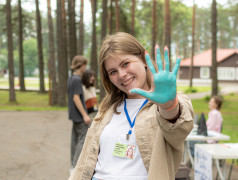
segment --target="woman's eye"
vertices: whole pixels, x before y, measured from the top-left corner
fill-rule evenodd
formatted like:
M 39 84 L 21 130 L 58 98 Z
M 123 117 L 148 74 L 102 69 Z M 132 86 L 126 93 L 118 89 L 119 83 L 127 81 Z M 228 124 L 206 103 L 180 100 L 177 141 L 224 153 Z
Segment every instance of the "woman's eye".
M 110 76 L 115 74 L 116 71 L 111 71 L 107 73 L 110 75 Z
M 127 67 L 129 63 L 130 62 L 125 62 L 123 65 L 123 67 Z

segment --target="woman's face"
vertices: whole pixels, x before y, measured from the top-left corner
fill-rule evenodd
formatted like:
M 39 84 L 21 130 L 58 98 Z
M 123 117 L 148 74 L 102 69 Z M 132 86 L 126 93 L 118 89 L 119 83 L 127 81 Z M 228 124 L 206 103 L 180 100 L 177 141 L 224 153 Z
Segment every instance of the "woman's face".
M 95 78 L 93 74 L 92 76 L 90 76 L 89 82 L 90 84 L 94 84 Z
M 109 58 L 105 60 L 105 68 L 111 82 L 119 89 L 127 94 L 127 98 L 134 99 L 140 98 L 144 98 L 139 95 L 134 93 L 131 93 L 128 91 L 134 88 L 138 88 L 146 90 L 149 90 L 149 86 L 147 82 L 146 70 L 146 66 L 140 58 L 136 56 L 132 55 L 120 55 L 116 57 L 109 57 Z
M 128 152 L 128 156 L 133 156 L 133 149 L 129 149 Z
M 209 102 L 209 108 L 212 110 L 217 108 L 217 105 L 214 99 L 215 98 L 211 98 Z

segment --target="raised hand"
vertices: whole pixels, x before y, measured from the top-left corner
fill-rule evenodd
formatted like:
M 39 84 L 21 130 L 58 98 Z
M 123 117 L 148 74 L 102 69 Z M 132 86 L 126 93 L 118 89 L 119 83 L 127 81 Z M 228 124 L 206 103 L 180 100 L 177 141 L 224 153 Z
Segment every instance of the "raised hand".
M 152 73 L 152 85 L 150 91 L 145 91 L 141 89 L 132 89 L 131 91 L 132 93 L 136 93 L 158 104 L 163 104 L 175 99 L 176 97 L 176 78 L 177 74 L 180 64 L 180 58 L 177 58 L 176 63 L 174 67 L 172 72 L 169 71 L 169 64 L 168 49 L 169 48 L 165 47 L 164 52 L 165 65 L 165 69 L 163 69 L 163 67 L 159 48 L 156 44 L 155 50 L 156 52 L 156 64 L 158 68 L 158 72 L 157 73 L 151 61 L 150 57 L 148 53 L 145 54 L 146 61 L 149 68 Z

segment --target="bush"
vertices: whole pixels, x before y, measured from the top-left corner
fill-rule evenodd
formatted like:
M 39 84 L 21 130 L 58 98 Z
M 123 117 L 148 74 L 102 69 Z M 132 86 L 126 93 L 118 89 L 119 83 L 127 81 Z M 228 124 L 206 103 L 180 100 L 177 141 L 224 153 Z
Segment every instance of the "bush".
M 185 92 L 187 94 L 192 93 L 196 93 L 197 91 L 197 89 L 192 87 L 191 89 L 190 87 L 186 89 Z

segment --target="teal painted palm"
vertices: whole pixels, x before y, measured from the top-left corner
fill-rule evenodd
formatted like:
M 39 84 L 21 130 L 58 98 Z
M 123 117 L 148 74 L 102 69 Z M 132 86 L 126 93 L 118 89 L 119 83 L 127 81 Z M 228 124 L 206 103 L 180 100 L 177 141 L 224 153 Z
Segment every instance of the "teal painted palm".
M 156 64 L 158 68 L 158 72 L 156 72 L 155 68 L 152 63 L 150 57 L 148 53 L 147 52 L 145 56 L 147 64 L 147 65 L 152 73 L 153 78 L 152 79 L 152 83 L 151 90 L 149 91 L 145 91 L 141 89 L 132 89 L 131 91 L 132 93 L 136 93 L 154 102 L 159 104 L 163 104 L 176 98 L 176 78 L 177 74 L 180 64 L 180 58 L 177 58 L 176 63 L 171 73 L 169 70 L 169 64 L 168 49 L 169 48 L 165 47 L 164 55 L 165 61 L 165 67 L 163 70 L 163 66 L 161 58 L 160 51 L 158 46 L 155 47 L 156 55 Z

